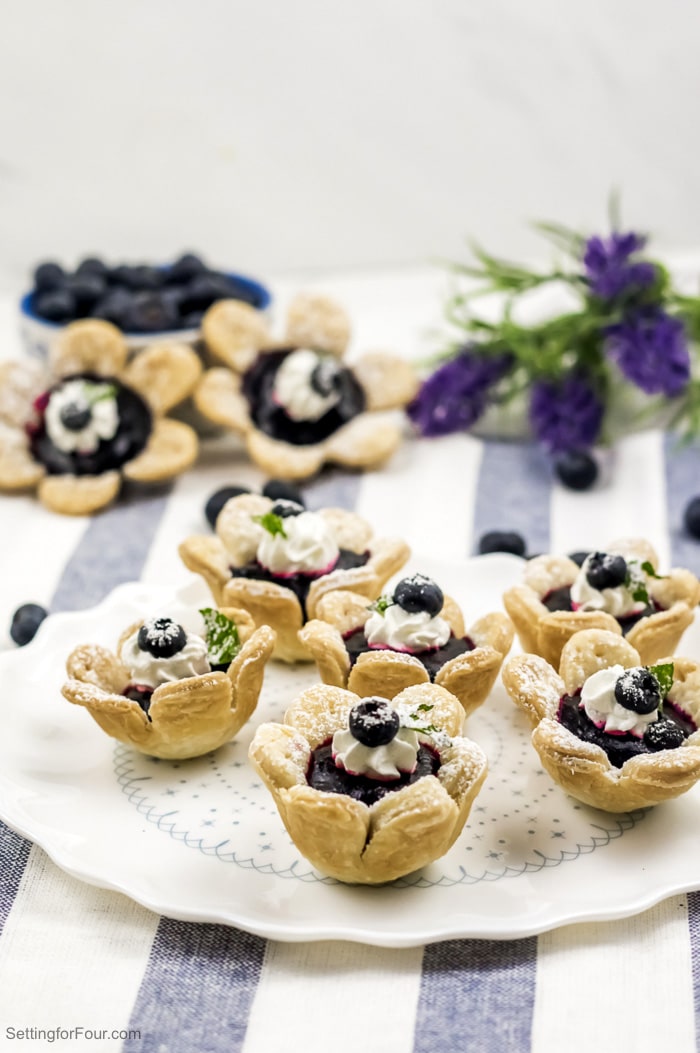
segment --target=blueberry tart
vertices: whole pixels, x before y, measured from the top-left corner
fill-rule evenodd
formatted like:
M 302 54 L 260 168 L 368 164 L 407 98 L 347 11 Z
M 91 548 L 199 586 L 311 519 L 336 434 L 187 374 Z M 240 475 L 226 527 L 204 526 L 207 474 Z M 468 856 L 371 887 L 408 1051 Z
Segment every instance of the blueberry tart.
M 565 791 L 582 802 L 607 811 L 622 812 L 657 804 L 686 792 L 700 779 L 700 664 L 683 658 L 667 657 L 652 664 L 644 664 L 638 652 L 621 634 L 594 628 L 575 633 L 563 647 L 559 675 L 543 657 L 529 654 L 515 656 L 504 666 L 503 681 L 510 696 L 533 724 L 532 742 L 546 771 Z
M 263 724 L 257 729 L 248 755 L 272 793 L 286 829 L 301 853 L 320 871 L 344 882 L 374 884 L 390 881 L 420 868 L 446 853 L 461 832 L 487 771 L 486 757 L 478 745 L 459 735 L 464 717 L 460 703 L 448 691 L 434 684 L 420 684 L 403 690 L 391 701 L 381 697 L 362 698 L 340 687 L 320 685 L 303 692 L 286 713 L 284 724 Z
M 326 461 L 354 468 L 373 468 L 385 462 L 400 444 L 401 428 L 388 411 L 403 408 L 417 391 L 417 378 L 409 362 L 387 353 L 367 353 L 348 366 L 342 361 L 350 336 L 350 323 L 344 310 L 327 297 L 311 294 L 299 295 L 290 306 L 285 334 L 281 344 L 271 340 L 263 316 L 252 307 L 232 301 L 221 301 L 210 309 L 203 319 L 203 336 L 210 355 L 221 364 L 207 371 L 195 391 L 194 402 L 201 414 L 212 423 L 243 435 L 251 458 L 267 473 L 283 479 L 303 479 L 316 473 Z
M 276 501 L 258 494 L 245 494 L 229 499 L 217 517 L 215 536 L 191 536 L 180 545 L 179 552 L 186 566 L 206 579 L 217 604 L 246 608 L 257 625 L 272 625 L 278 637 L 274 656 L 287 662 L 310 661 L 312 656 L 297 634 L 308 619 L 316 618 L 317 607 L 322 597 L 337 589 L 360 593 L 366 603 L 379 596 L 385 583 L 408 560 L 409 548 L 402 540 L 374 538 L 369 523 L 353 513 L 331 507 L 314 513 L 291 501 Z
M 695 608 L 700 600 L 700 582 L 690 571 L 678 568 L 660 574 L 658 555 L 645 539 L 621 539 L 610 544 L 605 551 L 588 552 L 580 567 L 570 557 L 545 555 L 529 560 L 524 568 L 523 583 L 508 590 L 503 597 L 505 607 L 514 624 L 524 651 L 541 655 L 557 669 L 563 646 L 573 633 L 590 628 L 600 628 L 623 635 L 639 653 L 643 662 L 651 663 L 675 651 L 683 633 L 693 620 Z
M 100 645 L 88 644 L 76 647 L 67 660 L 68 680 L 61 689 L 66 699 L 87 709 L 98 725 L 110 736 L 146 754 L 165 759 L 184 759 L 199 756 L 215 749 L 234 737 L 256 709 L 266 663 L 274 647 L 274 632 L 268 627 L 256 628 L 246 611 L 225 608 L 201 610 L 203 629 L 193 633 L 169 617 L 157 617 L 133 624 L 122 634 L 115 654 Z
M 79 515 L 96 512 L 117 498 L 122 478 L 146 484 L 167 480 L 187 469 L 195 460 L 199 446 L 194 431 L 184 423 L 166 418 L 165 414 L 191 394 L 201 374 L 200 360 L 190 348 L 177 344 L 162 344 L 146 349 L 127 363 L 127 347 L 121 332 L 107 321 L 87 320 L 68 325 L 61 332 L 50 354 L 50 369 L 43 371 L 30 363 L 6 363 L 0 367 L 0 491 L 13 492 L 36 488 L 40 501 L 54 512 Z
M 447 689 L 460 700 L 467 715 L 484 702 L 490 692 L 513 638 L 513 626 L 506 616 L 497 612 L 482 617 L 466 630 L 460 607 L 431 579 L 419 573 L 400 580 L 393 591 L 370 604 L 360 595 L 342 591 L 326 594 L 317 605 L 317 617 L 300 630 L 300 638 L 313 656 L 324 683 L 347 688 L 360 695 L 377 693 L 391 699 L 409 685 L 433 682 Z

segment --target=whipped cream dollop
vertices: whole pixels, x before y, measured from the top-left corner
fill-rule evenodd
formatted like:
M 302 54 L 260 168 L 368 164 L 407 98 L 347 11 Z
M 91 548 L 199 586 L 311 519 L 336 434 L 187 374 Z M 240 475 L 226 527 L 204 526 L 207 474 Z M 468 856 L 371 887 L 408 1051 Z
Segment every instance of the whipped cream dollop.
M 623 733 L 628 732 L 639 738 L 643 737 L 646 727 L 658 719 L 658 709 L 646 714 L 636 712 L 620 705 L 615 698 L 615 684 L 626 671 L 624 667 L 617 664 L 611 667 L 599 670 L 587 679 L 582 688 L 579 706 L 584 709 L 589 719 L 598 727 L 609 733 Z
M 138 629 L 123 642 L 119 654 L 119 658 L 128 671 L 131 679 L 135 683 L 154 688 L 162 684 L 209 672 L 211 668 L 208 658 L 207 643 L 196 634 L 187 634 L 184 646 L 176 653 L 167 657 L 157 657 L 147 651 L 141 649 L 138 641 L 139 631 Z
M 285 357 L 278 369 L 275 377 L 273 389 L 273 400 L 282 407 L 290 418 L 295 421 L 317 421 L 340 401 L 340 394 L 336 382 L 339 370 L 336 360 L 328 355 L 322 355 L 310 349 L 302 348 L 292 352 Z
M 431 617 L 427 611 L 409 612 L 394 602 L 382 612 L 376 610 L 372 612 L 365 623 L 364 630 L 369 647 L 386 648 L 398 651 L 415 652 L 443 647 L 450 638 L 451 630 L 449 623 L 438 615 Z
M 587 577 L 590 555 L 583 563 L 570 591 L 571 601 L 575 609 L 587 611 L 602 611 L 617 618 L 638 613 L 646 608 L 646 603 L 635 599 L 633 593 L 635 586 L 642 584 L 646 586 L 647 578 L 638 561 L 628 560 L 628 566 L 634 577 L 629 586 L 623 583 L 614 587 L 598 589 L 591 585 Z
M 113 439 L 119 427 L 119 418 L 117 402 L 112 384 L 79 379 L 67 381 L 50 395 L 45 411 L 45 423 L 47 434 L 54 446 L 63 452 L 93 453 L 97 450 L 100 441 Z
M 282 576 L 300 573 L 313 575 L 330 571 L 338 560 L 340 551 L 329 524 L 324 517 L 312 512 L 303 512 L 299 515 L 287 516 L 282 520 L 284 532 L 272 534 L 263 528 L 257 550 L 257 561 L 274 575 Z
M 349 728 L 335 732 L 332 742 L 332 755 L 337 767 L 341 767 L 351 774 L 362 775 L 379 780 L 390 780 L 399 778 L 402 773 L 412 773 L 416 768 L 419 743 L 418 734 L 409 728 L 401 727 L 393 739 L 387 744 L 371 747 L 363 744 L 355 738 Z

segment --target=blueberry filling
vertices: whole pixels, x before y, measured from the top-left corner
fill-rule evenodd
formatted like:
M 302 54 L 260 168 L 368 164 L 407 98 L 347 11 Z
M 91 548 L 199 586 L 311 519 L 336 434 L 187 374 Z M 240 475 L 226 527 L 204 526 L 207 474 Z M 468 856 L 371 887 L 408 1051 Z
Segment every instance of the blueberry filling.
M 587 715 L 584 709 L 579 707 L 580 691 L 572 695 L 564 695 L 560 701 L 557 718 L 560 723 L 580 739 L 601 746 L 613 766 L 619 768 L 630 758 L 639 755 L 679 746 L 688 736 L 697 730 L 695 723 L 685 712 L 668 700 L 663 703 L 662 717 L 648 727 L 643 738 L 637 737 L 628 732 L 620 734 L 611 734 L 596 726 Z
M 40 414 L 39 422 L 28 429 L 32 456 L 43 465 L 50 474 L 95 475 L 117 469 L 135 457 L 145 448 L 152 430 L 152 418 L 150 409 L 140 395 L 117 380 L 86 373 L 66 377 L 37 401 L 37 408 Z M 65 452 L 54 445 L 46 429 L 44 412 L 50 396 L 68 380 L 84 380 L 91 384 L 109 384 L 115 388 L 119 424 L 115 435 L 110 440 L 101 440 L 96 450 L 90 453 L 83 453 L 79 451 Z M 71 430 L 81 430 L 84 424 L 77 425 L 77 411 L 69 422 L 62 419 L 62 423 Z
M 287 576 L 277 576 L 256 561 L 241 567 L 230 567 L 231 577 L 240 577 L 273 582 L 291 590 L 297 597 L 306 618 L 306 601 L 311 584 L 318 576 L 300 573 Z M 364 566 L 370 558 L 369 551 L 360 554 L 344 549 L 340 549 L 339 558 L 331 570 L 348 569 Z
M 400 789 L 415 782 L 422 777 L 436 774 L 440 767 L 439 755 L 432 748 L 421 744 L 418 750 L 416 769 L 411 773 L 403 773 L 400 778 L 389 781 L 376 780 L 366 776 L 349 774 L 344 770 L 336 767 L 332 754 L 332 744 L 330 739 L 312 751 L 306 780 L 310 786 L 320 791 L 347 795 L 368 805 L 375 803 L 387 794 Z
M 147 685 L 133 684 L 129 684 L 122 693 L 125 697 L 138 703 L 141 708 L 150 719 L 149 710 L 154 689 Z
M 364 392 L 350 370 L 341 366 L 333 375 L 333 385 L 339 396 L 338 402 L 316 421 L 294 421 L 274 399 L 273 390 L 277 372 L 282 362 L 295 348 L 289 348 L 261 353 L 243 378 L 242 390 L 249 404 L 251 416 L 256 426 L 270 437 L 296 445 L 308 445 L 323 441 L 365 409 L 366 403 Z
M 569 611 L 573 610 L 570 593 L 570 585 L 551 590 L 542 598 L 542 602 L 550 612 Z M 616 619 L 620 625 L 624 636 L 643 618 L 647 617 L 663 609 L 653 601 L 640 611 Z
M 418 659 L 424 666 L 432 681 L 443 666 L 451 659 L 475 649 L 475 643 L 467 636 L 457 639 L 453 634 L 444 646 L 419 652 L 411 652 L 412 656 Z M 358 628 L 344 635 L 344 641 L 352 666 L 361 654 L 377 650 L 393 650 L 388 647 L 380 648 L 370 647 L 363 629 Z

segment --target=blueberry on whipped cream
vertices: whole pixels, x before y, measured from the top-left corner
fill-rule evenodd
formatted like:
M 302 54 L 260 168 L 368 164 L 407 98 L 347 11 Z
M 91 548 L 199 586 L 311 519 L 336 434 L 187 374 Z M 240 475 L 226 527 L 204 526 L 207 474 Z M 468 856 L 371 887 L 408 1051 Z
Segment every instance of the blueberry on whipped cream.
M 619 767 L 628 759 L 639 754 L 677 748 L 697 729 L 691 717 L 671 701 L 669 694 L 673 684 L 674 669 L 673 662 L 655 666 L 626 668 L 618 664 L 599 670 L 590 676 L 575 695 L 566 695 L 560 701 L 558 720 L 581 739 L 595 743 L 605 751 L 614 766 Z
M 140 395 L 116 379 L 85 373 L 64 378 L 35 401 L 36 419 L 26 426 L 33 456 L 52 474 L 93 475 L 120 468 L 144 449 L 152 431 L 152 412 Z
M 375 605 L 363 628 L 369 647 L 414 653 L 443 647 L 450 640 L 451 630 L 449 623 L 439 616 L 444 604 L 443 592 L 434 581 L 420 574 L 416 574 L 399 582 L 390 600 L 380 599 Z
M 321 354 L 308 348 L 298 348 L 285 357 L 276 373 L 273 386 L 273 398 L 292 421 L 317 421 L 340 401 L 341 394 L 340 387 L 341 369 L 333 356 Z
M 181 625 L 166 616 L 148 620 L 125 640 L 120 649 L 119 657 L 128 671 L 132 685 L 152 691 L 159 685 L 210 672 L 210 667 L 207 643 L 199 635 L 187 633 Z
M 347 726 L 335 732 L 333 737 L 313 751 L 307 778 L 310 785 L 325 792 L 345 794 L 371 805 L 387 793 L 397 790 L 427 775 L 435 774 L 439 768 L 438 744 L 448 745 L 450 738 L 431 726 L 424 727 L 425 713 L 403 707 L 395 708 L 389 700 L 379 696 L 371 696 L 356 703 L 349 712 Z M 423 706 L 418 709 L 430 710 L 433 706 Z
M 66 453 L 76 452 L 95 453 L 101 441 L 113 440 L 118 428 L 119 418 L 115 388 L 111 383 L 91 381 L 84 378 L 68 380 L 49 394 L 45 410 L 45 423 L 47 435 L 56 448 Z
M 621 555 L 596 551 L 587 556 L 570 590 L 571 604 L 573 610 L 602 611 L 616 618 L 625 618 L 639 614 L 647 608 L 649 601 L 647 590 L 648 576 L 639 560 L 626 560 Z

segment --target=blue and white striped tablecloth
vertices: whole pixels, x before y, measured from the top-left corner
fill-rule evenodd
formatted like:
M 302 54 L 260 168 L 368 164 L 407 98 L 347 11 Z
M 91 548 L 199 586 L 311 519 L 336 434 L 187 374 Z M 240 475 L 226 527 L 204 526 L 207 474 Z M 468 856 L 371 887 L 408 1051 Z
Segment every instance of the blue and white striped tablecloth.
M 280 943 L 219 925 L 185 923 L 158 916 L 116 893 L 88 886 L 61 872 L 40 849 L 0 825 L 0 1049 L 132 1051 L 136 1053 L 270 1053 L 274 1050 L 310 1053 L 452 1053 L 521 1050 L 537 1053 L 588 1053 L 593 1049 L 651 1053 L 667 1047 L 683 1053 L 697 1049 L 696 1022 L 700 976 L 700 894 L 672 897 L 643 914 L 619 922 L 570 925 L 535 937 L 506 941 L 457 940 L 398 950 L 345 943 Z M 406 536 L 416 552 L 457 560 L 473 553 L 478 535 L 490 528 L 521 530 L 531 552 L 586 550 L 622 535 L 645 535 L 657 548 L 663 565 L 680 564 L 700 573 L 700 546 L 687 540 L 681 528 L 682 506 L 700 487 L 698 447 L 679 450 L 659 432 L 648 432 L 625 439 L 609 458 L 603 484 L 590 494 L 575 494 L 554 485 L 545 461 L 532 445 L 485 442 L 466 436 L 406 444 L 386 471 L 365 476 L 329 474 L 306 489 L 311 505 L 342 504 L 368 517 L 379 533 Z M 261 476 L 219 441 L 206 450 L 200 467 L 163 492 L 140 499 L 135 496 L 93 520 L 52 517 L 29 498 L 0 499 L 0 626 L 19 603 L 32 599 L 58 611 L 92 606 L 119 583 L 138 579 L 178 586 L 192 579 L 176 557 L 177 542 L 203 528 L 202 507 L 207 494 L 230 481 L 259 485 Z M 60 1037 L 78 1028 L 105 1032 L 102 1038 Z

